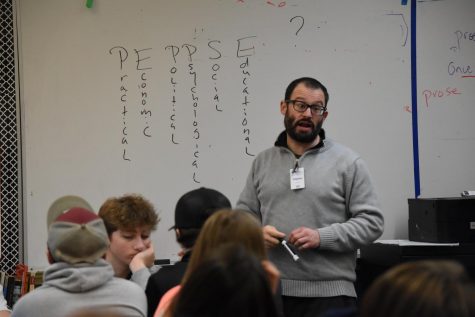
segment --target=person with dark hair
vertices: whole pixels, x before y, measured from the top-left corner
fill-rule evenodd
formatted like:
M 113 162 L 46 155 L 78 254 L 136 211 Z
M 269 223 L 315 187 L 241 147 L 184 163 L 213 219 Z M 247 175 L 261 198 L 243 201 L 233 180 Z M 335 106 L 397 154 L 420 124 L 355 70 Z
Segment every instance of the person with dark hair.
M 114 269 L 116 276 L 122 278 L 129 279 L 139 285 L 145 290 L 149 276 L 159 268 L 154 264 L 155 256 L 153 245 L 151 239 L 151 233 L 156 227 L 160 219 L 159 218 L 152 203 L 139 194 L 126 194 L 122 196 L 109 198 L 105 201 L 100 208 L 98 214 L 104 221 L 110 240 L 110 245 L 106 254 L 106 260 L 110 262 Z
M 468 275 L 465 269 L 460 263 L 449 260 L 421 260 L 400 264 L 390 269 L 374 281 L 364 295 L 360 307 L 360 317 L 371 317 L 375 316 L 396 317 L 475 317 L 475 285 Z
M 81 207 L 72 207 L 65 211 L 58 208 L 50 209 L 48 216 L 48 234 L 47 247 L 49 264 L 44 273 L 44 281 L 41 286 L 19 298 L 12 310 L 12 317 L 36 316 L 63 317 L 83 309 L 92 309 L 105 310 L 127 316 L 146 317 L 147 307 L 146 297 L 142 289 L 136 284 L 127 280 L 114 277 L 113 267 L 103 259 L 110 242 L 103 220 L 91 211 Z M 64 206 L 74 204 L 65 202 Z
M 149 311 L 149 316 L 153 316 L 159 302 L 164 293 L 181 282 L 189 261 L 193 247 L 204 223 L 213 213 L 220 209 L 227 208 L 231 208 L 231 204 L 229 200 L 225 195 L 218 191 L 210 188 L 201 187 L 190 191 L 181 196 L 176 205 L 175 212 L 175 225 L 169 230 L 174 230 L 176 236 L 176 240 L 182 248 L 182 255 L 181 260 L 172 265 L 162 267 L 150 277 L 146 289 Z
M 164 316 L 169 317 L 201 316 L 216 317 L 224 316 L 229 317 L 277 317 L 278 313 L 276 308 L 268 274 L 260 259 L 246 249 L 243 245 L 234 243 L 227 243 L 218 247 L 203 261 L 197 265 L 193 273 L 182 286 L 180 292 L 174 299 Z
M 260 153 L 254 160 L 244 188 L 235 207 L 252 212 L 260 219 L 266 244 L 269 249 L 269 257 L 281 272 L 284 312 L 287 317 L 296 316 L 300 317 L 315 316 L 332 307 L 356 307 L 355 272 L 357 249 L 372 242 L 382 234 L 384 222 L 377 197 L 366 165 L 361 157 L 350 149 L 327 138 L 322 126 L 328 115 L 329 94 L 325 86 L 314 78 L 304 77 L 292 81 L 287 87 L 284 98 L 280 103 L 280 111 L 284 118 L 285 130 L 278 137 L 273 147 Z M 290 256 L 287 248 L 293 248 L 298 254 Z

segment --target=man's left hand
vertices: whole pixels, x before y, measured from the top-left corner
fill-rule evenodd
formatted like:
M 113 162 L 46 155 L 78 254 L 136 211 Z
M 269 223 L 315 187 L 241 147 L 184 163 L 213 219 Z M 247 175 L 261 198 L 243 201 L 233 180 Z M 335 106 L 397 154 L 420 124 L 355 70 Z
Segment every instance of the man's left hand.
M 320 236 L 318 230 L 305 227 L 300 227 L 295 229 L 290 233 L 288 241 L 300 250 L 310 249 L 314 249 L 320 247 Z

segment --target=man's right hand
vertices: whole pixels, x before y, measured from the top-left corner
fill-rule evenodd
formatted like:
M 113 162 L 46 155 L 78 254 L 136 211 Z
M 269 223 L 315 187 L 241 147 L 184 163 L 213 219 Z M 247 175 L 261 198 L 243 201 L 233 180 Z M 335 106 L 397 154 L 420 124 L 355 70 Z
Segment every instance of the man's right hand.
M 269 248 L 274 247 L 280 243 L 280 239 L 282 239 L 286 237 L 285 233 L 279 231 L 273 226 L 267 225 L 262 228 L 265 245 Z

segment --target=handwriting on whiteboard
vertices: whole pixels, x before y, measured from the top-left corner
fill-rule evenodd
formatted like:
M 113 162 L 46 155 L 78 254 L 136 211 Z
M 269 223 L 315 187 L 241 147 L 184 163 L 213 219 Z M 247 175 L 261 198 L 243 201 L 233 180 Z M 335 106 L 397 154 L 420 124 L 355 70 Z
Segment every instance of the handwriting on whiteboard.
M 426 107 L 429 107 L 431 101 L 435 100 L 439 100 L 446 99 L 446 98 L 461 94 L 461 92 L 456 88 L 446 87 L 448 88 L 442 89 L 427 89 L 422 92 L 424 99 Z
M 455 76 L 463 78 L 473 78 L 475 74 L 473 64 L 465 58 L 460 58 L 465 55 L 460 54 L 465 50 L 471 49 L 472 51 L 475 46 L 475 32 L 469 32 L 460 30 L 456 30 L 454 33 L 456 39 L 455 44 L 449 48 L 451 52 L 453 52 L 454 56 L 449 62 L 447 66 L 447 71 L 450 76 L 453 77 Z M 475 63 L 475 60 L 472 62 Z
M 186 43 L 179 43 L 167 44 L 160 51 L 149 48 L 127 48 L 123 46 L 113 46 L 108 53 L 118 60 L 119 75 L 118 94 L 115 98 L 119 103 L 118 111 L 120 111 L 122 127 L 120 138 L 122 146 L 121 158 L 125 161 L 133 161 L 133 154 L 130 150 L 129 144 L 131 140 L 129 133 L 138 123 L 132 119 L 137 117 L 130 114 L 137 114 L 140 119 L 140 128 L 142 136 L 149 139 L 153 137 L 153 130 L 151 118 L 154 110 L 150 103 L 151 84 L 149 81 L 152 76 L 152 59 L 158 54 L 165 54 L 168 58 L 168 65 L 167 80 L 170 93 L 167 99 L 168 108 L 166 112 L 170 144 L 177 145 L 184 141 L 191 142 L 191 153 L 189 160 L 193 170 L 192 180 L 196 183 L 200 183 L 199 175 L 202 125 L 199 120 L 204 116 L 201 104 L 212 104 L 214 109 L 218 113 L 225 111 L 225 106 L 221 103 L 221 99 L 218 79 L 221 72 L 222 47 L 220 40 L 208 40 L 204 47 Z M 249 123 L 251 119 L 248 114 L 248 109 L 252 104 L 251 92 L 253 56 L 256 54 L 254 42 L 256 35 L 240 37 L 235 42 L 235 59 L 239 62 L 233 72 L 240 77 L 241 86 L 236 88 L 240 93 L 241 116 L 240 121 L 243 153 L 247 156 L 255 156 L 251 150 L 252 142 L 252 131 Z M 176 109 L 181 107 L 189 109 L 191 117 L 191 122 L 181 118 Z M 185 128 L 189 124 L 192 132 L 189 140 L 184 139 L 183 134 L 177 134 L 178 127 Z M 205 71 L 197 65 L 204 62 L 203 55 L 209 61 Z M 207 92 L 203 86 L 209 87 L 205 83 L 211 82 L 211 93 L 206 96 Z M 137 97 L 135 102 L 129 100 L 133 94 Z M 185 95 L 177 91 L 186 91 Z

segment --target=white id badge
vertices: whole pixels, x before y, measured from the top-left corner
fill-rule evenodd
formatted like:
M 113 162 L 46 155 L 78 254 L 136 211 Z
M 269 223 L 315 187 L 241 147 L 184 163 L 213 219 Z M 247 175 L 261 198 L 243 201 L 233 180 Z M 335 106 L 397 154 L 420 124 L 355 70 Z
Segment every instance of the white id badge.
M 305 188 L 304 169 L 303 167 L 294 169 L 290 169 L 290 185 L 292 190 L 301 189 Z

